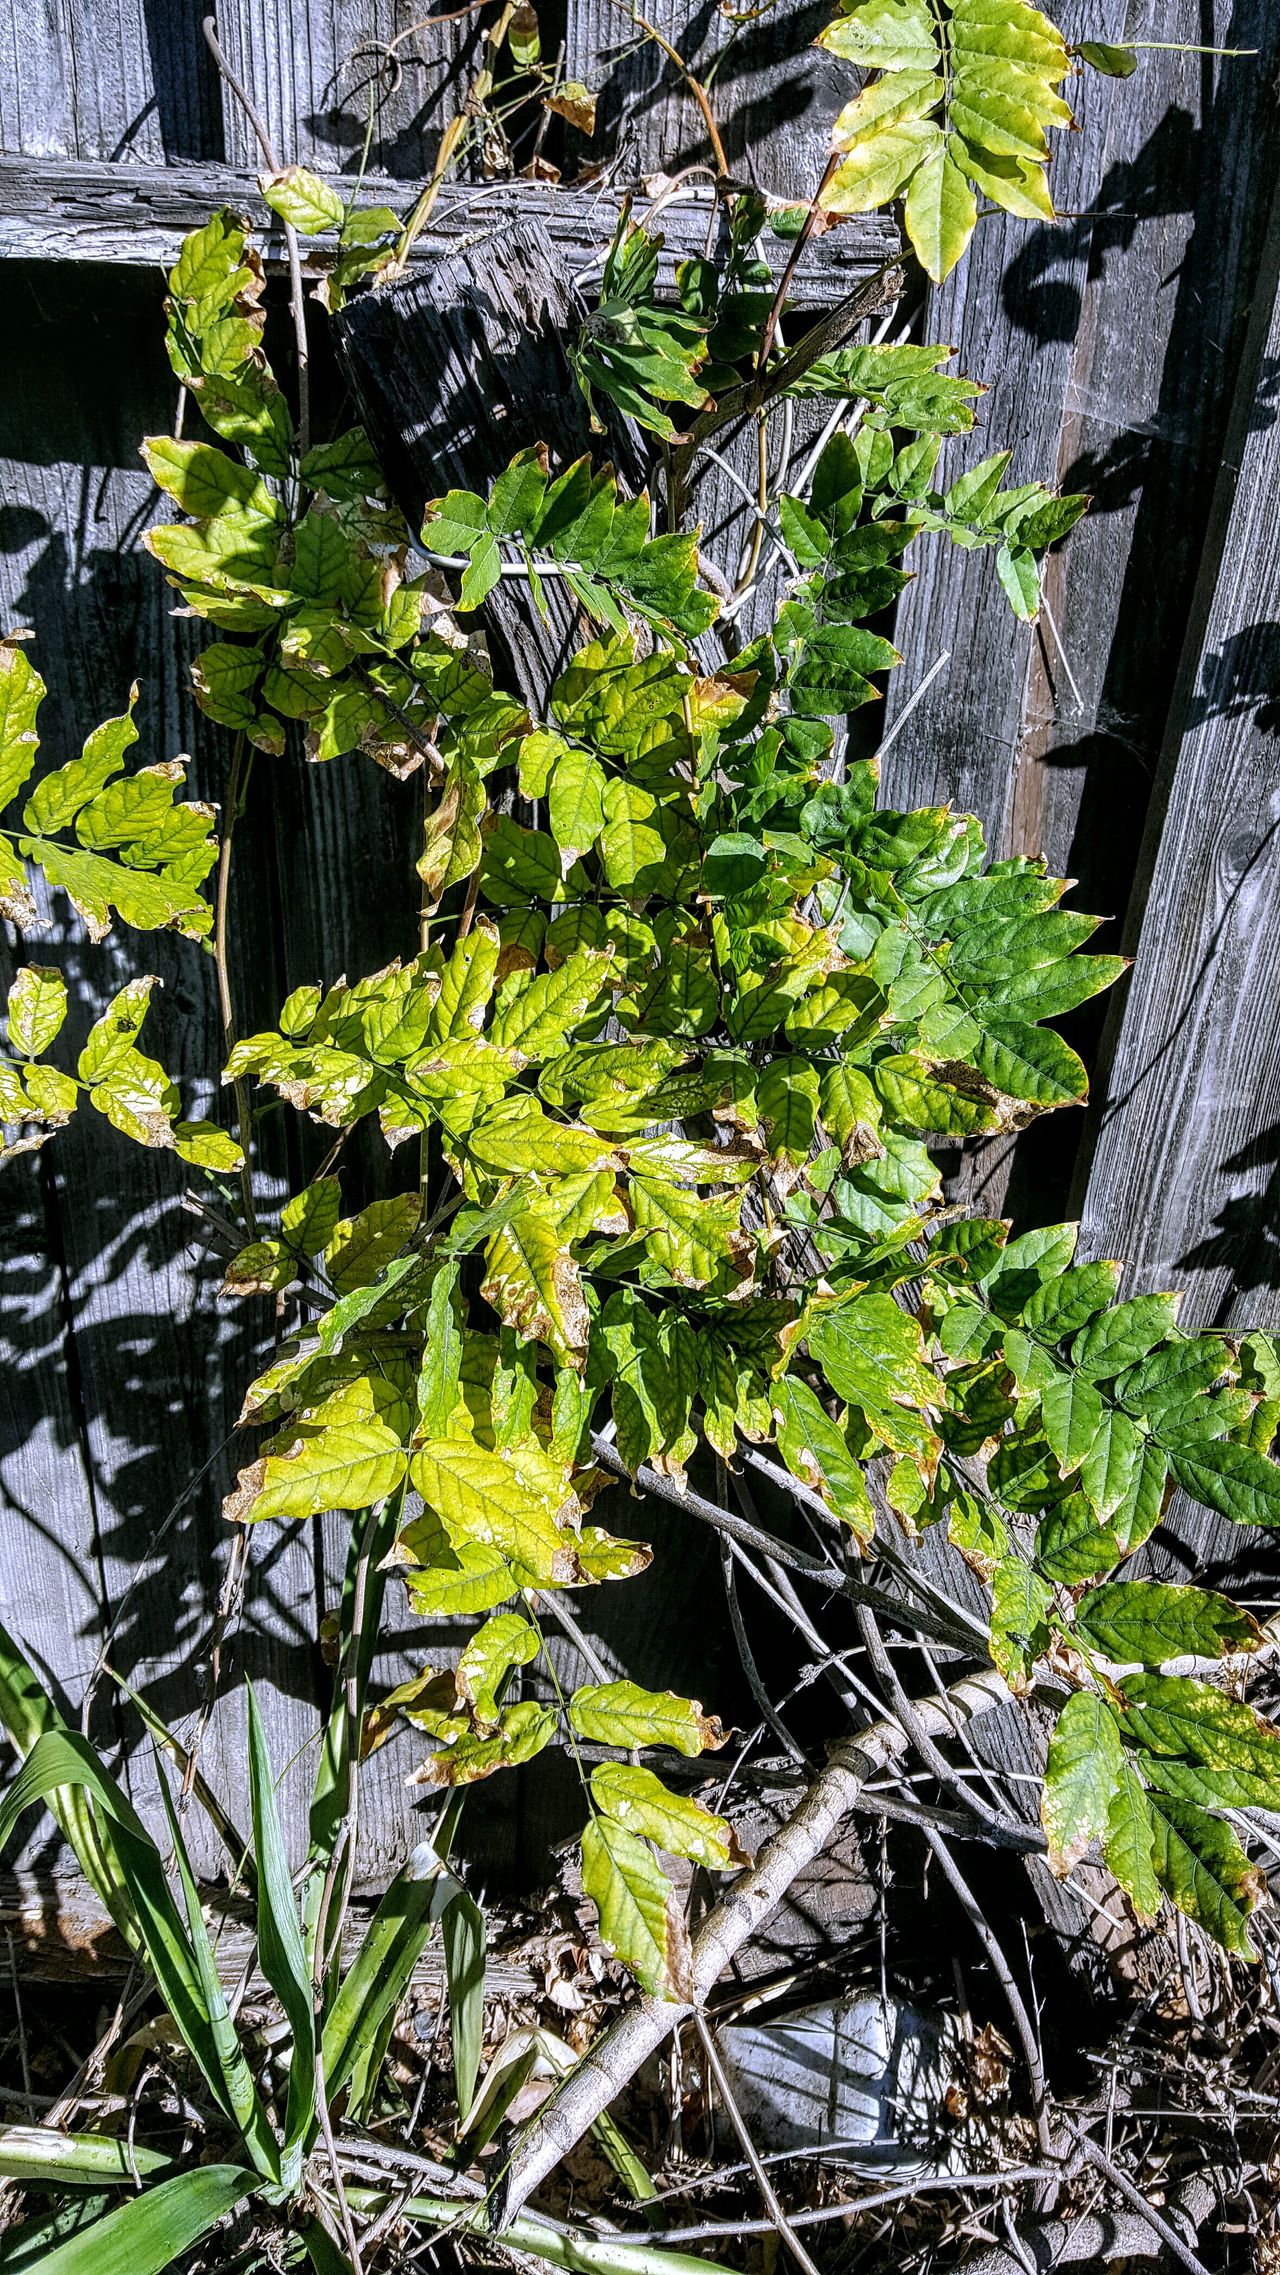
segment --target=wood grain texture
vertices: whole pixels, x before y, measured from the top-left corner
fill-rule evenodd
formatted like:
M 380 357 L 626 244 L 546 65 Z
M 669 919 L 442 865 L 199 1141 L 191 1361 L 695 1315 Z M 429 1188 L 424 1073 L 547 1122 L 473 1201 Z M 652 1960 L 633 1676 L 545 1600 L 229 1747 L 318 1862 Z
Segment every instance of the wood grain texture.
M 476 15 L 429 25 L 422 19 L 450 12 L 406 5 L 404 0 L 308 0 L 304 8 L 281 8 L 272 0 L 224 0 L 218 11 L 219 35 L 230 65 L 252 96 L 282 163 L 357 170 L 372 116 L 370 163 L 377 172 L 404 179 L 429 173 L 442 125 L 459 108 L 475 69 L 467 60 L 480 39 Z M 224 90 L 225 148 L 230 162 L 255 169 L 262 161 L 254 131 L 232 91 Z
M 1276 763 L 1280 669 L 1280 541 L 1275 514 L 1280 451 L 1273 396 L 1280 355 L 1280 204 L 1276 199 L 1238 386 L 1129 916 L 1128 937 L 1137 956 L 1124 998 L 1115 1005 L 1103 1048 L 1104 1077 L 1086 1135 L 1081 1167 L 1083 1253 L 1123 1256 L 1132 1289 L 1183 1287 L 1185 1324 L 1239 1329 L 1280 1325 L 1280 1089 L 1275 1008 L 1280 977 L 1280 791 Z M 1177 1494 L 1146 1559 L 1158 1577 L 1215 1581 L 1269 1608 L 1274 1604 L 1280 1565 L 1271 1536 L 1241 1530 Z
M 0 18 L 0 148 L 39 157 L 65 156 L 91 160 L 219 159 L 223 154 L 221 106 L 215 73 L 200 30 L 201 9 L 190 0 L 38 0 L 28 8 L 10 1 Z
M 218 1505 L 236 1464 L 232 1428 L 247 1375 L 268 1343 L 271 1323 L 217 1303 L 218 1272 L 181 1197 L 191 1175 L 172 1157 L 129 1145 L 86 1108 L 42 1155 L 44 1226 L 30 1203 L 14 1224 L 31 1256 L 21 1333 L 26 1369 L 15 1383 L 5 1479 L 15 1517 L 5 1534 L 13 1623 L 76 1703 L 107 1634 L 114 1668 L 184 1727 L 201 1699 L 210 1625 L 229 1539 Z M 48 680 L 42 765 L 65 762 L 97 720 L 120 710 L 136 677 L 143 759 L 195 748 L 198 787 L 218 799 L 225 789 L 226 740 L 203 734 L 185 683 L 194 632 L 171 617 L 169 590 L 137 540 L 161 504 L 136 455 L 141 434 L 171 426 L 175 391 L 161 351 L 161 280 L 9 270 L 14 339 L 0 427 L 0 518 L 5 622 L 33 628 L 35 660 Z M 74 1007 L 67 1039 L 72 1050 L 122 979 L 149 968 L 164 980 L 146 1031 L 194 1110 L 221 1111 L 207 1084 L 220 1056 L 211 962 L 195 944 L 123 931 L 95 950 L 56 901 L 54 926 L 23 951 L 63 967 Z M 253 1542 L 262 1571 L 229 1656 L 263 1684 L 281 1763 L 313 1728 L 315 1589 L 310 1551 L 287 1535 Z M 275 1004 L 269 875 L 255 874 L 252 829 L 243 838 L 243 952 L 234 977 L 247 1011 Z M 233 1795 L 243 1786 L 242 1702 L 216 1718 L 206 1747 L 209 1773 Z M 107 1683 L 93 1727 L 109 1743 L 119 1726 Z M 134 1787 L 145 1809 L 152 1771 L 139 1754 Z M 84 384 L 86 342 L 92 349 L 97 387 Z
M 220 166 L 105 165 L 79 160 L 29 160 L 0 156 L 0 258 L 109 263 L 137 267 L 172 266 L 184 236 L 221 204 L 252 217 L 269 267 L 283 266 L 283 238 L 258 189 L 256 172 Z M 581 191 L 505 180 L 474 188 L 452 184 L 441 192 L 430 223 L 412 247 L 411 265 L 424 269 L 461 246 L 501 235 L 522 220 L 546 229 L 559 267 L 571 274 L 599 262 L 615 228 L 624 189 Z M 892 221 L 874 214 L 814 241 L 803 252 L 795 276 L 794 297 L 804 308 L 821 309 L 835 305 L 898 251 L 900 239 Z M 664 207 L 660 224 L 666 247 L 659 274 L 659 291 L 674 295 L 674 263 L 705 247 L 706 207 Z M 358 188 L 330 176 L 360 207 L 391 202 L 400 212 L 410 210 L 416 185 L 369 175 Z M 789 249 L 772 235 L 764 248 L 779 275 Z M 649 200 L 634 198 L 635 219 L 644 221 Z
M 1074 904 L 1123 919 L 1209 509 L 1266 213 L 1253 184 L 1272 175 L 1278 148 L 1272 83 L 1280 48 L 1280 22 L 1262 5 L 1199 7 L 1184 1 L 1129 21 L 1135 35 L 1259 47 L 1257 61 L 1149 53 L 1127 83 L 1071 82 L 1083 128 L 1054 161 L 1055 194 L 1068 216 L 1053 230 L 998 219 L 981 222 L 968 263 L 930 300 L 925 319 L 931 337 L 958 341 L 961 365 L 991 382 L 967 461 L 996 446 L 1014 449 L 1009 481 L 1039 478 L 1092 493 L 1093 511 L 1047 566 L 1046 592 L 1071 675 L 1045 617 L 1033 632 L 1015 623 L 994 578 L 991 557 L 935 547 L 900 605 L 896 638 L 907 660 L 890 689 L 887 724 L 944 649 L 952 658 L 894 743 L 885 763 L 885 798 L 896 805 L 950 800 L 981 815 L 994 852 L 1043 852 L 1052 868 L 1080 880 Z M 1064 1112 L 1015 1140 L 992 1140 L 968 1150 L 954 1192 L 1027 1216 L 1063 1212 L 1081 1117 Z M 1102 1021 L 1090 1011 L 1076 1018 L 1072 1039 L 1091 1059 Z M 1083 27 L 1087 10 L 1060 11 L 1068 37 Z
M 812 45 L 834 11 L 821 0 L 777 0 L 777 5 L 753 13 L 708 7 L 689 0 L 653 0 L 649 9 L 639 8 L 704 82 L 730 166 L 769 192 L 806 203 L 816 190 L 828 152 L 831 123 L 857 85 L 851 70 Z M 590 155 L 602 144 L 623 164 L 646 174 L 676 172 L 712 157 L 704 120 L 682 76 L 654 40 L 636 26 L 628 0 L 576 0 L 568 12 L 567 71 L 599 92 L 597 132 Z
M 1256 300 L 1254 330 L 1240 364 L 1240 383 L 1129 921 L 1136 960 L 1111 1038 L 1106 1088 L 1091 1129 L 1092 1163 L 1084 1199 L 1083 1236 L 1091 1251 L 1123 1254 L 1139 1287 L 1186 1286 L 1188 1320 L 1214 1326 L 1275 1325 L 1280 1319 L 1280 1259 L 1275 1208 L 1280 1111 L 1275 1009 L 1280 968 L 1280 783 L 1276 768 L 1277 684 L 1280 679 L 1280 538 L 1275 515 L 1280 435 L 1271 398 L 1280 350 L 1280 206 Z

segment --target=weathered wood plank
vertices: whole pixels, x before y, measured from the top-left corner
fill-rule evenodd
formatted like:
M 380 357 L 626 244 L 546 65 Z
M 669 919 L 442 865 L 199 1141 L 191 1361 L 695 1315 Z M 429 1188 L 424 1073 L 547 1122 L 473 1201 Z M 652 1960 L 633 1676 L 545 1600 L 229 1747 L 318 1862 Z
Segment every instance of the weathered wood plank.
M 580 320 L 580 305 L 545 233 L 535 224 L 519 223 L 497 238 L 458 251 L 411 279 L 354 301 L 339 322 L 343 351 L 366 424 L 412 528 L 419 526 L 425 501 L 452 485 L 485 489 L 516 452 L 548 439 L 557 471 L 592 447 L 587 406 L 569 367 L 564 345 Z M 505 666 L 525 700 L 541 707 L 575 645 L 588 635 L 586 618 L 562 580 L 548 580 L 544 621 L 524 580 L 502 580 L 484 610 Z
M 888 695 L 888 725 L 939 654 L 952 657 L 895 741 L 885 763 L 885 798 L 898 805 L 947 800 L 980 813 L 995 853 L 1044 852 L 1052 867 L 1081 879 L 1076 903 L 1119 919 L 1125 907 L 1208 512 L 1265 214 L 1249 184 L 1272 176 L 1278 145 L 1270 88 L 1280 47 L 1280 22 L 1258 9 L 1245 31 L 1222 0 L 1209 23 L 1191 0 L 1143 16 L 1154 38 L 1259 43 L 1258 60 L 1148 54 L 1127 83 L 1072 85 L 1084 132 L 1063 141 L 1053 166 L 1057 197 L 1069 216 L 1055 230 L 996 219 L 981 222 L 967 265 L 928 300 L 928 336 L 958 342 L 960 365 L 990 383 L 969 455 L 1011 446 L 1010 481 L 1042 478 L 1093 492 L 1095 509 L 1049 565 L 1045 588 L 1075 682 L 1074 689 L 1045 618 L 1034 634 L 1015 623 L 995 582 L 990 556 L 932 549 L 900 605 L 896 638 L 907 659 Z M 967 1150 L 959 1188 L 999 1212 L 1017 1161 L 1009 1204 L 1020 1212 L 1061 1213 L 1080 1119 L 1063 1113 L 1014 1141 L 994 1140 Z M 1097 24 L 1076 4 L 1057 12 L 1069 37 Z M 1072 1038 L 1091 1057 L 1099 1022 L 1084 1013 Z
M 33 162 L 0 156 L 0 258 L 98 262 L 142 267 L 171 266 L 183 238 L 221 204 L 250 215 L 263 235 L 265 257 L 273 266 L 283 261 L 283 238 L 258 192 L 256 172 L 217 166 L 113 166 L 55 160 Z M 454 185 L 442 190 L 430 224 L 411 250 L 413 268 L 430 268 L 445 252 L 505 233 L 524 220 L 546 229 L 560 273 L 572 274 L 599 259 L 615 226 L 624 189 L 584 192 L 532 183 L 495 182 L 477 189 Z M 898 251 L 897 228 L 882 216 L 871 216 L 821 237 L 806 248 L 797 269 L 793 296 L 801 306 L 818 309 L 834 305 Z M 670 291 L 675 262 L 704 248 L 708 208 L 681 205 L 662 209 L 661 229 L 667 244 L 659 281 Z M 337 185 L 363 206 L 388 202 L 408 213 L 416 186 L 370 176 L 356 188 L 338 178 Z M 787 255 L 786 244 L 771 238 L 767 249 L 779 275 Z M 635 218 L 643 221 L 649 201 L 635 199 Z
M 474 73 L 465 61 L 481 33 L 475 14 L 450 20 L 450 10 L 412 10 L 393 0 L 310 0 L 304 9 L 280 8 L 273 0 L 225 0 L 218 10 L 219 36 L 232 69 L 251 94 L 282 164 L 357 168 L 367 134 L 371 134 L 369 162 L 378 172 L 403 179 L 427 174 L 433 161 L 440 128 L 459 106 Z M 225 92 L 225 149 L 231 162 L 257 168 L 262 157 L 254 131 L 234 93 Z
M 53 1215 L 33 1276 L 28 1358 L 56 1357 L 65 1304 L 74 1433 L 60 1388 L 32 1367 L 13 1424 L 12 1498 L 30 1513 L 11 1527 L 5 1565 L 25 1600 L 13 1606 L 15 1624 L 75 1698 L 112 1624 L 111 1663 L 166 1717 L 184 1722 L 200 1704 L 208 1637 L 229 1540 L 218 1506 L 236 1462 L 231 1433 L 243 1388 L 271 1322 L 216 1303 L 218 1269 L 200 1256 L 196 1222 L 181 1204 L 190 1175 L 171 1157 L 134 1147 L 85 1109 L 41 1156 Z M 175 388 L 161 352 L 161 279 L 12 268 L 7 279 L 12 326 L 8 385 L 0 412 L 0 495 L 7 543 L 2 568 L 5 621 L 34 629 L 33 653 L 51 688 L 42 719 L 46 765 L 67 759 L 90 726 L 121 707 L 136 676 L 143 757 L 196 748 L 199 786 L 217 799 L 225 791 L 226 739 L 203 732 L 186 684 L 193 628 L 174 620 L 164 580 L 137 541 L 161 505 L 136 455 L 140 435 L 172 424 Z M 73 1050 L 117 983 L 148 968 L 165 980 L 146 1034 L 196 1110 L 219 1110 L 206 1085 L 221 1055 L 210 961 L 194 944 L 125 932 L 93 950 L 59 904 L 59 928 L 32 951 L 65 969 L 75 1011 L 67 1036 Z M 314 1729 L 316 1602 L 310 1544 L 279 1534 L 252 1542 L 262 1570 L 229 1648 L 230 1677 L 259 1679 L 282 1764 Z M 271 879 L 254 850 L 270 846 L 271 789 L 265 774 L 241 841 L 237 915 L 244 929 L 234 980 L 248 1014 L 276 1004 Z M 243 1697 L 219 1710 L 205 1753 L 210 1776 L 232 1795 L 244 1786 Z M 59 1563 L 78 1578 L 58 1634 Z M 109 1739 L 117 1726 L 107 1685 L 98 1729 Z M 152 1772 L 139 1755 L 135 1787 L 145 1806 Z M 77 1479 L 67 1448 L 83 1447 L 90 1482 Z
M 1092 1162 L 1085 1194 L 1082 1237 L 1090 1250 L 1126 1257 L 1135 1288 L 1185 1286 L 1187 1321 L 1225 1327 L 1280 1323 L 1280 1260 L 1275 1207 L 1280 1119 L 1280 862 L 1280 784 L 1275 763 L 1280 646 L 1280 538 L 1275 503 L 1280 477 L 1280 432 L 1269 402 L 1280 344 L 1280 201 L 1256 295 L 1253 327 L 1239 366 L 1239 387 L 1128 923 L 1137 959 L 1110 1033 L 1105 1093 L 1089 1129 Z
M 1129 916 L 1135 966 L 1103 1040 L 1104 1074 L 1082 1152 L 1082 1253 L 1125 1257 L 1132 1290 L 1183 1287 L 1185 1325 L 1238 1329 L 1280 1326 L 1278 990 L 1280 979 L 1280 797 L 1275 760 L 1280 653 L 1280 542 L 1274 508 L 1280 476 L 1280 436 L 1269 401 L 1280 348 L 1280 199 L 1276 202 L 1238 390 Z M 1157 1577 L 1218 1583 L 1264 1612 L 1275 1606 L 1280 1570 L 1273 1537 L 1234 1526 L 1177 1493 L 1143 1561 Z
M 36 0 L 35 7 L 6 6 L 0 19 L 0 148 L 40 157 L 158 161 L 168 158 L 220 158 L 223 153 L 221 111 L 215 74 L 200 29 L 201 10 L 184 0 Z
M 804 203 L 814 194 L 826 160 L 831 123 L 856 86 L 850 70 L 812 44 L 835 10 L 818 0 L 782 0 L 764 11 L 713 9 L 684 0 L 653 0 L 646 17 L 704 82 L 729 163 L 767 191 Z M 589 154 L 604 146 L 646 175 L 676 172 L 712 157 L 705 121 L 679 70 L 639 25 L 626 0 L 575 0 L 568 19 L 567 71 L 599 92 L 596 135 Z

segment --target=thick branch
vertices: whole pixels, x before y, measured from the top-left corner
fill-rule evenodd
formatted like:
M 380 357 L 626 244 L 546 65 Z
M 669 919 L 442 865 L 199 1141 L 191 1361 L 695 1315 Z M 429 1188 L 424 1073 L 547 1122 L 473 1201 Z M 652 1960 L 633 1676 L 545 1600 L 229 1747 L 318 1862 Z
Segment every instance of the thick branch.
M 503 2180 L 495 2188 L 490 2207 L 495 2228 L 508 2223 L 682 2019 L 702 2004 L 726 1968 L 779 1907 L 796 1879 L 828 1846 L 843 1821 L 856 1807 L 862 1787 L 900 1759 L 910 1742 L 898 1723 L 884 1720 L 840 1747 L 790 1818 L 699 1927 L 692 1949 L 693 2001 L 684 2004 L 644 1996 L 611 2026 L 545 2105 L 519 2139 Z M 961 1680 L 936 1704 L 921 1704 L 919 1717 L 934 1735 L 953 1731 L 957 1719 L 973 1719 L 1004 1703 L 1010 1694 L 994 1669 Z

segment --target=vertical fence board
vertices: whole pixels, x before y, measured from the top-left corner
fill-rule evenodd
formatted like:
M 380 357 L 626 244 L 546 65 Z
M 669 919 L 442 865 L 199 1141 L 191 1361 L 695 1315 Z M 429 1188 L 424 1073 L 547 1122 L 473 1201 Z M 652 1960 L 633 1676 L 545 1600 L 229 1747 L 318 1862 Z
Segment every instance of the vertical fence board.
M 1093 510 L 1047 567 L 1045 590 L 1067 663 L 1044 614 L 1034 632 L 1016 624 L 995 581 L 991 557 L 935 546 L 900 605 L 896 637 L 906 659 L 889 692 L 888 725 L 939 654 L 952 656 L 885 756 L 885 799 L 899 805 L 950 800 L 981 815 L 994 853 L 1043 853 L 1054 868 L 1080 880 L 1076 904 L 1123 919 L 1215 477 L 1265 216 L 1255 193 L 1278 149 L 1272 83 L 1280 43 L 1280 22 L 1260 5 L 1199 7 L 1183 0 L 1173 9 L 1142 11 L 1152 37 L 1259 47 L 1257 59 L 1147 53 L 1127 83 L 1071 82 L 1084 131 L 1054 161 L 1055 193 L 1065 217 L 1054 229 L 995 219 L 981 222 L 968 262 L 930 299 L 925 318 L 930 338 L 958 342 L 962 366 L 991 384 L 970 453 L 1011 446 L 1010 482 L 1040 478 L 1092 493 Z M 1079 1137 L 1078 1116 L 1059 1114 L 1017 1140 L 993 1139 L 966 1150 L 957 1187 L 998 1211 L 1006 1198 L 1020 1212 L 1061 1210 Z M 1085 1011 L 1072 1037 L 1092 1057 L 1101 1016 Z M 1059 12 L 1069 38 L 1095 22 L 1077 5 Z
M 730 165 L 767 190 L 806 203 L 816 189 L 825 163 L 831 122 L 855 86 L 850 70 L 811 44 L 835 10 L 819 0 L 782 0 L 749 20 L 685 0 L 655 0 L 647 17 L 704 82 Z M 673 174 L 712 157 L 704 120 L 678 68 L 633 20 L 625 0 L 575 0 L 569 11 L 566 70 L 598 91 L 597 132 L 589 154 L 606 147 L 628 172 Z
M 129 162 L 223 157 L 221 113 L 213 67 L 201 33 L 201 9 L 190 0 L 35 0 L 35 6 L 21 7 L 11 0 L 0 18 L 0 148 L 33 157 L 60 156 Z
M 373 112 L 369 162 L 373 171 L 403 178 L 429 173 L 439 129 L 460 104 L 469 79 L 464 59 L 476 38 L 475 16 L 433 27 L 420 21 L 432 12 L 408 7 L 399 0 L 309 0 L 305 9 L 281 9 L 274 0 L 233 0 L 218 11 L 219 31 L 230 65 L 254 98 L 283 166 L 296 163 L 330 169 L 357 169 Z M 225 90 L 224 107 L 227 157 L 232 163 L 258 170 L 263 158 L 252 126 L 231 89 Z
M 58 1275 L 64 1270 L 71 1350 L 64 1358 L 71 1399 L 42 1378 L 49 1405 L 27 1397 L 16 1433 L 14 1501 L 31 1498 L 25 1481 L 46 1432 L 59 1436 L 61 1463 L 14 1552 L 92 1575 L 85 1542 L 96 1542 L 103 1602 L 96 1622 L 76 1612 L 50 1657 L 53 1673 L 74 1688 L 113 1625 L 112 1663 L 166 1718 L 190 1716 L 199 1704 L 210 1627 L 230 1536 L 218 1508 L 234 1465 L 233 1422 L 271 1322 L 216 1303 L 219 1274 L 181 1197 L 205 1182 L 167 1154 L 142 1151 L 84 1108 L 44 1156 L 55 1218 L 35 1266 L 52 1309 L 41 1320 L 55 1369 Z M 140 681 L 141 756 L 167 757 L 197 740 L 187 678 L 193 628 L 175 623 L 166 582 L 137 541 L 161 505 L 136 455 L 140 436 L 171 424 L 174 388 L 163 359 L 160 279 L 87 271 L 36 277 L 13 265 L 6 274 L 15 342 L 0 430 L 5 620 L 34 630 L 33 656 L 51 687 L 41 720 L 45 765 L 65 762 L 98 719 L 122 708 L 132 679 Z M 74 1048 L 116 984 L 142 968 L 162 977 L 145 1037 L 179 1082 L 190 1111 L 225 1111 L 206 1086 L 221 1050 L 212 969 L 198 945 L 120 928 L 108 944 L 91 949 L 56 898 L 57 931 L 26 944 L 23 954 L 62 965 L 72 995 Z M 249 1672 L 272 1697 L 273 1737 L 282 1760 L 314 1727 L 314 1579 L 310 1546 L 288 1533 L 252 1544 L 261 1572 L 227 1654 L 236 1676 Z M 253 851 L 269 839 L 270 800 L 263 798 L 264 830 L 243 832 L 240 897 L 247 926 L 235 983 L 260 1018 L 278 999 L 266 913 L 272 888 Z M 233 1795 L 243 1783 L 242 1698 L 220 1710 L 208 1742 L 210 1770 Z M 196 785 L 217 800 L 225 790 L 226 746 L 220 738 Z M 82 1443 L 91 1471 L 90 1493 L 74 1484 L 68 1453 Z M 152 1772 L 140 1756 L 136 1788 L 144 1801 Z M 197 1841 L 198 1860 L 212 1864 L 215 1851 Z M 96 386 L 85 386 L 85 358 L 92 357 Z
M 1280 482 L 1280 427 L 1268 398 L 1280 353 L 1280 205 L 1260 284 L 1253 339 L 1241 360 L 1239 396 L 1173 708 L 1131 923 L 1136 960 L 1117 1019 L 1104 1102 L 1095 1120 L 1083 1225 L 1092 1250 L 1125 1255 L 1140 1286 L 1187 1285 L 1187 1318 L 1211 1325 L 1274 1325 L 1280 1317 L 1280 1247 L 1274 1218 L 1280 1136 L 1280 859 L 1280 777 L 1276 767 L 1277 687 L 1280 683 L 1280 540 L 1275 503 Z
M 1108 1033 L 1106 1095 L 1087 1132 L 1088 1179 L 1081 1222 L 1084 1251 L 1124 1257 L 1133 1289 L 1186 1287 L 1185 1324 L 1242 1329 L 1280 1325 L 1280 1242 L 1276 1231 L 1280 1176 L 1280 784 L 1276 764 L 1280 670 L 1280 539 L 1275 508 L 1280 478 L 1280 432 L 1271 398 L 1280 361 L 1280 199 L 1276 202 L 1239 387 L 1131 911 L 1135 966 Z M 1152 1567 L 1164 1576 L 1229 1578 L 1234 1591 L 1258 1583 L 1274 1599 L 1275 1549 L 1177 1496 L 1153 1551 Z

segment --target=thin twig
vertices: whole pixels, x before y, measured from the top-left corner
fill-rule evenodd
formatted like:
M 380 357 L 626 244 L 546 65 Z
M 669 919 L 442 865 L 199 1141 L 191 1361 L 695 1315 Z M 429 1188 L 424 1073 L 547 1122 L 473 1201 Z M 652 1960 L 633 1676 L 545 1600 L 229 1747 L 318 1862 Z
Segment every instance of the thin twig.
M 1053 2156 L 1052 2129 L 1049 2120 L 1047 2087 L 1039 2043 L 1016 1981 L 1001 1948 L 978 1903 L 953 1860 L 942 1835 L 932 1828 L 924 1827 L 924 1837 L 969 1918 L 1000 1983 L 1022 2047 L 1031 2086 L 1037 2132 L 1046 2158 Z
M 900 1759 L 909 1742 L 897 1722 L 885 1720 L 841 1745 L 784 1825 L 698 1926 L 691 1953 L 692 1996 L 685 2002 L 642 1996 L 602 2034 L 575 2070 L 557 2087 L 516 2143 L 510 2162 L 493 2189 L 492 2216 L 497 2229 L 513 2216 L 684 2018 L 703 2003 L 725 1970 L 775 1912 L 798 1877 L 826 1849 L 856 1805 L 863 1787 Z M 1008 1689 L 993 1668 L 960 1680 L 948 1694 L 947 1709 L 924 1709 L 933 1729 L 949 1726 L 951 1716 L 982 1715 L 1009 1699 Z
M 1062 2124 L 1090 2163 L 1105 2175 L 1131 2208 L 1140 2215 L 1191 2275 L 1209 2275 L 1205 2265 L 1120 2168 L 1069 2116 L 1063 2115 Z
M 975 1635 L 985 1647 L 986 1635 L 973 1623 L 924 1608 L 901 1603 L 881 1590 L 851 1578 L 832 1562 L 795 1548 L 763 1532 L 743 1518 L 642 1464 L 633 1474 L 612 1444 L 597 1432 L 592 1441 L 596 1463 L 638 1490 L 710 1525 L 732 1539 L 856 1603 L 866 1603 L 897 1626 L 927 1634 L 955 1649 L 973 1650 Z M 770 1463 L 763 1464 L 767 1474 L 785 1483 Z
M 865 1605 L 857 1608 L 855 1619 L 870 1661 L 888 1694 L 885 1703 L 899 1720 L 920 1757 L 944 1789 L 959 1798 L 973 1813 L 985 1818 L 990 1817 L 1000 1832 L 1015 1830 L 1001 1813 L 988 1810 L 956 1776 L 950 1764 L 933 1741 L 916 1705 L 906 1692 L 891 1661 L 872 1611 Z
M 794 2232 L 761 2160 L 734 2095 L 711 2031 L 701 2013 L 695 2011 L 694 2024 L 705 2056 L 727 2114 L 769 2213 L 771 2225 L 783 2240 L 805 2275 L 819 2275 L 815 2264 Z
M 298 445 L 300 458 L 305 456 L 310 448 L 310 414 L 308 352 L 301 257 L 297 232 L 291 223 L 282 222 L 290 279 L 290 302 L 294 328 L 298 394 Z M 282 170 L 265 122 L 244 85 L 231 66 L 217 38 L 215 18 L 211 15 L 204 17 L 203 34 L 217 68 L 241 104 L 258 141 L 267 168 L 274 176 Z
M 655 42 L 680 74 L 702 115 L 720 179 L 727 179 L 730 173 L 728 160 L 706 88 L 685 59 L 666 36 L 631 4 L 631 0 L 614 0 L 633 24 Z
M 247 779 L 245 734 L 240 731 L 234 739 L 219 846 L 212 949 L 220 1007 L 224 1061 L 229 1058 L 236 1040 L 235 1016 L 228 961 L 228 914 L 233 842 L 239 804 Z M 241 1151 L 240 1188 L 247 1235 L 250 1241 L 257 1239 L 257 1224 L 252 1181 L 251 1124 L 248 1088 L 243 1076 L 235 1076 L 233 1083 L 238 1138 Z

